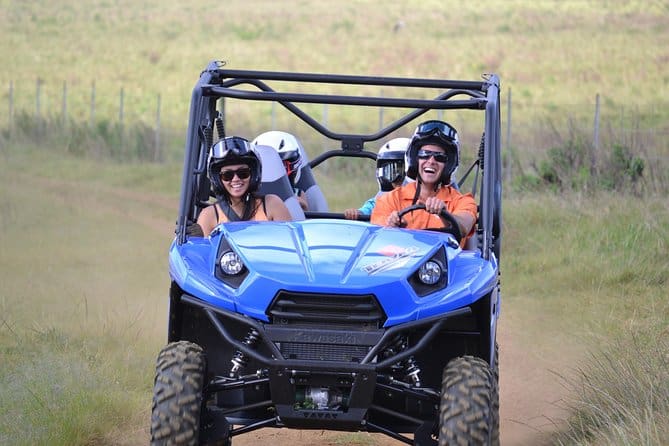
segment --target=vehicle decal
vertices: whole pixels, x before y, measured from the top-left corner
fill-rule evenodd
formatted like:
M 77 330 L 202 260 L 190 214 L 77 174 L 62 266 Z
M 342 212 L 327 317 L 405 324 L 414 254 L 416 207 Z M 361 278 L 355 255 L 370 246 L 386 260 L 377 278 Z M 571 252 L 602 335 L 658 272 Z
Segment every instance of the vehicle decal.
M 395 246 L 386 246 L 378 253 L 390 257 L 388 257 L 364 266 L 361 269 L 369 275 L 373 275 L 385 271 L 401 268 L 407 264 L 411 256 L 412 256 L 419 251 L 419 247 L 413 247 L 403 248 Z

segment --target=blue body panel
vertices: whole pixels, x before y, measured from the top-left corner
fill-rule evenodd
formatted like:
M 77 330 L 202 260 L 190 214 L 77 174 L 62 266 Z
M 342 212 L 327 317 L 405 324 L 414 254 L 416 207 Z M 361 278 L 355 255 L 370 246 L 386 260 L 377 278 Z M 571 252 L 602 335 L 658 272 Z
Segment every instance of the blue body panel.
M 222 224 L 207 238 L 191 238 L 182 245 L 172 244 L 169 255 L 171 278 L 187 293 L 215 306 L 267 322 L 266 310 L 280 289 L 298 293 L 337 294 L 374 294 L 387 315 L 386 327 L 435 315 L 471 304 L 494 289 L 497 283 L 497 263 L 494 257 L 489 261 L 484 260 L 478 252 L 461 250 L 447 233 L 386 228 L 367 223 L 344 220 L 316 219 L 296 222 L 239 222 Z M 407 279 L 443 246 L 446 251 L 448 262 L 448 283 L 446 287 L 422 297 L 416 295 Z M 226 285 L 214 275 L 221 236 L 225 238 L 250 271 L 238 289 Z

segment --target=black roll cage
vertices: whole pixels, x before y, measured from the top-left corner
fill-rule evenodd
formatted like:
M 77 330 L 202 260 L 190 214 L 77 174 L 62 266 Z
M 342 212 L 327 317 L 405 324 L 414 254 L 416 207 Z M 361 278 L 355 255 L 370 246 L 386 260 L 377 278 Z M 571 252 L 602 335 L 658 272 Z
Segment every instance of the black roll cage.
M 430 110 L 462 109 L 485 110 L 484 147 L 482 165 L 480 206 L 478 228 L 483 258 L 489 259 L 492 250 L 499 259 L 501 238 L 501 178 L 500 83 L 497 74 L 486 74 L 483 81 L 468 81 L 303 73 L 239 70 L 224 69 L 225 62 L 212 60 L 201 74 L 192 92 L 185 150 L 179 212 L 175 231 L 177 245 L 186 242 L 186 225 L 195 218 L 197 210 L 197 189 L 206 173 L 204 165 L 209 147 L 202 131 L 203 127 L 212 126 L 216 117 L 216 104 L 219 98 L 231 98 L 255 101 L 277 102 L 322 135 L 330 139 L 341 142 L 341 150 L 329 151 L 318 155 L 310 162 L 310 166 L 316 166 L 326 159 L 344 153 L 348 156 L 369 157 L 369 153 L 363 151 L 364 143 L 382 138 Z M 373 134 L 347 134 L 330 131 L 294 104 L 307 103 L 403 108 L 414 109 Z M 270 81 L 425 88 L 446 90 L 432 99 L 422 99 L 277 92 L 268 85 Z M 242 85 L 255 86 L 260 91 L 253 91 L 234 88 Z M 464 95 L 469 99 L 452 99 Z

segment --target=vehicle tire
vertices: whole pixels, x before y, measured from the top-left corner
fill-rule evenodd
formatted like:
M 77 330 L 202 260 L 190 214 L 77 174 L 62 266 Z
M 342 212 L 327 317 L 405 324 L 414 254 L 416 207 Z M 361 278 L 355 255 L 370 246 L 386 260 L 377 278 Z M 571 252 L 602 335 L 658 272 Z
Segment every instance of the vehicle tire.
M 493 420 L 491 440 L 491 446 L 500 446 L 500 427 L 499 404 L 499 345 L 495 342 L 495 357 L 494 366 L 492 370 L 493 396 L 492 397 L 492 416 Z
M 199 444 L 200 422 L 203 384 L 206 366 L 205 356 L 201 347 L 193 343 L 181 341 L 168 344 L 163 348 L 157 359 L 152 407 L 151 426 L 151 446 L 190 446 Z
M 479 358 L 468 356 L 463 356 L 451 360 L 443 371 L 439 428 L 439 445 L 490 445 L 492 441 L 494 420 L 492 412 L 494 395 L 492 371 L 487 362 Z

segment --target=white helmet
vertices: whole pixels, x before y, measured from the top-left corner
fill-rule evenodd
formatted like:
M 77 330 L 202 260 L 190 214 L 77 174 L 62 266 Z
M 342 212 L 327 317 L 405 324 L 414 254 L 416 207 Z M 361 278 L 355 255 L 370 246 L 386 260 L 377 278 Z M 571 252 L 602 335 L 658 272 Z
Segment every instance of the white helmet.
M 395 138 L 381 145 L 377 157 L 377 162 L 376 177 L 381 191 L 390 191 L 394 189 L 394 184 L 402 183 L 405 177 L 405 154 L 411 140 L 410 138 Z
M 253 148 L 259 145 L 272 147 L 277 151 L 283 163 L 290 181 L 293 186 L 299 181 L 302 166 L 304 162 L 302 156 L 304 149 L 298 139 L 293 135 L 289 133 L 281 131 L 268 131 L 257 136 L 251 144 Z

